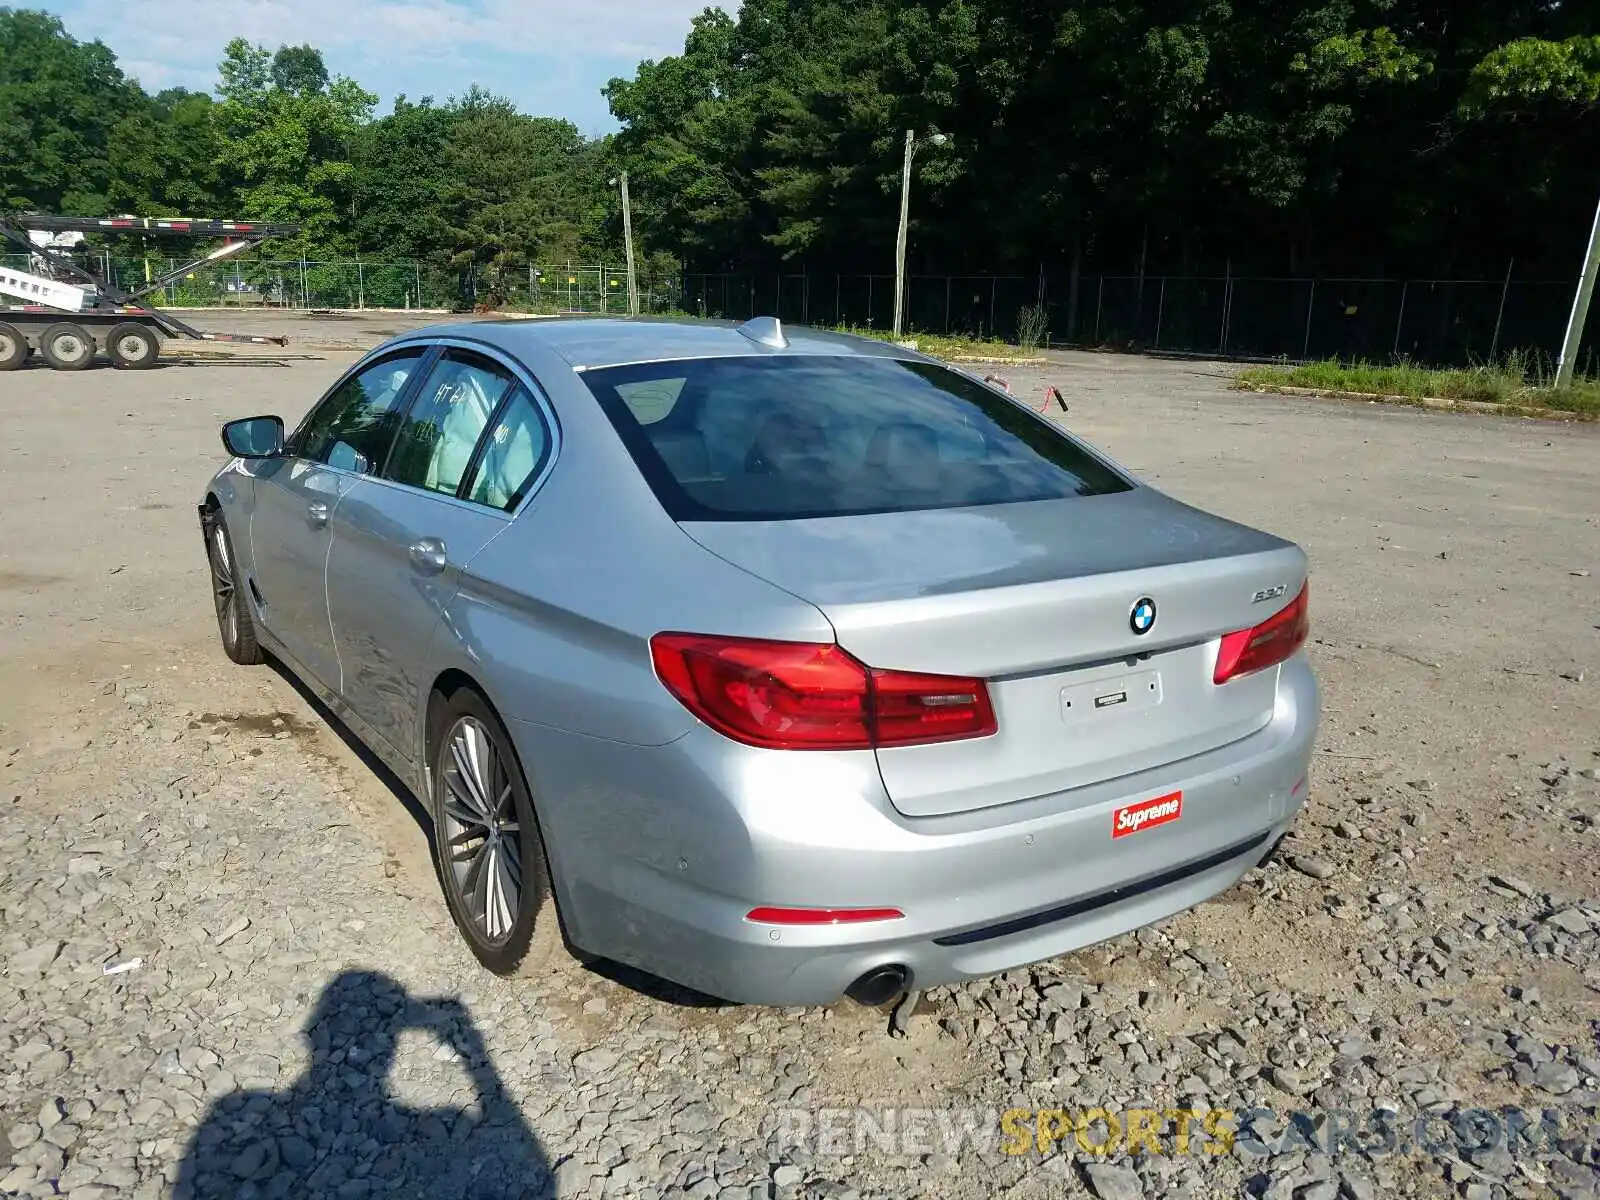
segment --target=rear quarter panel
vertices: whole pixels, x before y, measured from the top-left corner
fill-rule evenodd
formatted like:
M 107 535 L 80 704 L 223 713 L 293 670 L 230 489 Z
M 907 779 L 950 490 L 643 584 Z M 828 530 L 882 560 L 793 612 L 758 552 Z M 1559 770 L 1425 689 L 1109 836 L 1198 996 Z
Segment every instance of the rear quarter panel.
M 797 640 L 831 641 L 832 628 L 818 610 L 704 551 L 661 514 L 659 520 L 590 485 L 591 476 L 576 461 L 559 464 L 539 496 L 467 566 L 444 625 L 457 665 L 483 682 L 504 716 L 596 738 L 639 745 L 662 745 L 688 732 L 695 720 L 658 682 L 650 658 L 649 637 L 664 630 L 702 631 Z

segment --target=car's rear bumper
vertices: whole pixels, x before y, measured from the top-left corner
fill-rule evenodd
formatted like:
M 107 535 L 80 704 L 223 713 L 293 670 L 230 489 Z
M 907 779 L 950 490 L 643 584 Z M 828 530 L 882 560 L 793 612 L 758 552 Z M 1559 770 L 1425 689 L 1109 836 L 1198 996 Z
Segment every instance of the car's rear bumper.
M 581 947 L 726 999 L 776 1005 L 830 1003 L 873 968 L 898 964 L 917 988 L 980 977 L 1057 956 L 1172 916 L 1226 890 L 1271 850 L 1301 808 L 1319 713 L 1317 686 L 1302 653 L 1283 666 L 1273 720 L 1247 739 L 1169 766 L 1067 793 L 950 817 L 907 819 L 888 804 L 870 757 L 736 750 L 709 730 L 653 750 L 571 740 L 543 727 L 523 725 L 513 729 L 535 773 L 567 927 Z M 745 919 L 755 905 L 898 908 L 903 918 L 866 924 L 778 927 Z M 1173 822 L 1112 839 L 1113 812 L 1123 804 L 1183 792 L 1183 816 Z

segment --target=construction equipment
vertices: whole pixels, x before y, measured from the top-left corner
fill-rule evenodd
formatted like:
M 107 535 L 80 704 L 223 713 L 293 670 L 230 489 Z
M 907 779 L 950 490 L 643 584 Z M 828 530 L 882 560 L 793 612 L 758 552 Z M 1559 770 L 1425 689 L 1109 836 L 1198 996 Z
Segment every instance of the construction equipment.
M 28 213 L 0 216 L 0 237 L 30 254 L 29 271 L 0 265 L 0 371 L 21 368 L 35 347 L 50 366 L 59 370 L 83 370 L 92 364 L 98 343 L 115 368 L 144 369 L 157 363 L 163 338 L 285 346 L 286 337 L 201 331 L 140 299 L 198 268 L 237 254 L 270 238 L 295 236 L 301 228 L 296 224 L 177 218 L 89 218 Z M 228 239 L 223 245 L 133 290 L 127 292 L 73 259 L 71 249 L 89 233 Z

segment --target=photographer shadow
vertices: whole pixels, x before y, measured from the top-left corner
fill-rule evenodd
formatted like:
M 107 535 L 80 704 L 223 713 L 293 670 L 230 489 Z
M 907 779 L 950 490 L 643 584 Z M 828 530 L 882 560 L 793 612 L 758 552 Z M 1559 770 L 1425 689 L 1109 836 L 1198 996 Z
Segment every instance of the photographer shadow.
M 403 1200 L 448 1200 L 457 1196 L 501 1200 L 548 1200 L 556 1194 L 551 1167 L 540 1142 L 506 1093 L 480 1034 L 464 1006 L 454 999 L 413 999 L 399 983 L 377 972 L 347 971 L 326 985 L 304 1032 L 312 1053 L 309 1069 L 286 1091 L 236 1091 L 213 1104 L 188 1146 L 173 1193 L 176 1200 L 266 1200 L 381 1197 Z M 455 1052 L 472 1080 L 478 1107 L 418 1108 L 395 1101 L 387 1084 L 399 1037 L 407 1028 L 424 1031 Z

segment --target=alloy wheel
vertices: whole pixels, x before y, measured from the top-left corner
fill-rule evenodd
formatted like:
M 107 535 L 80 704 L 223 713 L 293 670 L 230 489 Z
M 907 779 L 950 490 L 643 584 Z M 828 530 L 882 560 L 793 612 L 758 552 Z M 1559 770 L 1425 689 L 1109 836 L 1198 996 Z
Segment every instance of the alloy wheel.
M 512 936 L 522 901 L 522 842 L 512 780 L 485 726 L 474 717 L 461 717 L 450 727 L 443 742 L 436 778 L 440 790 L 444 857 L 466 913 L 478 936 L 493 947 L 504 943 Z
M 215 606 L 219 625 L 227 645 L 231 647 L 238 643 L 238 600 L 227 536 L 221 524 L 212 526 L 210 536 L 212 552 L 210 556 Z

